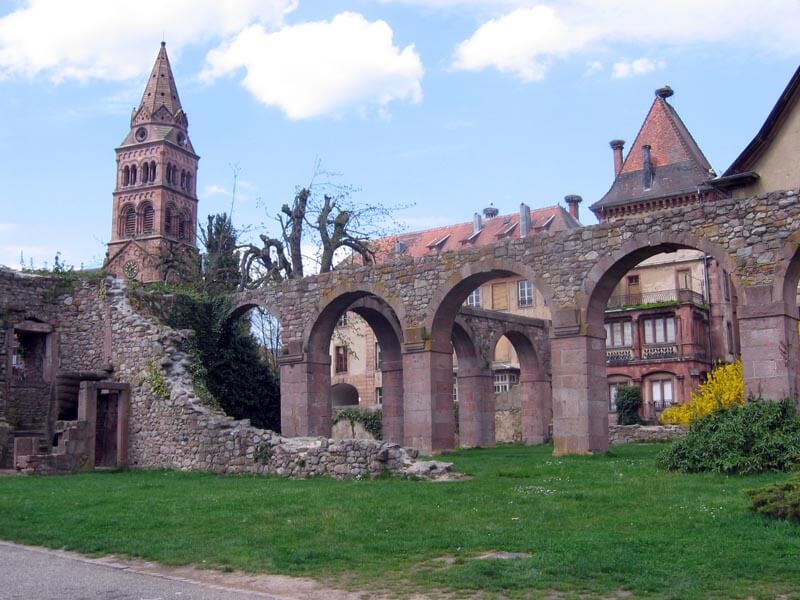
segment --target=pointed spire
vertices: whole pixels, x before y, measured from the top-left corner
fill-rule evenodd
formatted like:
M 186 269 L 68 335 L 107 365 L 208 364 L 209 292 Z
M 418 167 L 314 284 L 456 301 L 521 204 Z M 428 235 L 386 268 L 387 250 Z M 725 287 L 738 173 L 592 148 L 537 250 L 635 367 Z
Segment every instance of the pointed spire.
M 143 94 L 139 107 L 136 109 L 132 124 L 140 124 L 156 120 L 163 122 L 163 119 L 154 119 L 153 116 L 164 106 L 175 125 L 186 126 L 185 119 L 177 89 L 166 49 L 166 45 L 163 40 Z

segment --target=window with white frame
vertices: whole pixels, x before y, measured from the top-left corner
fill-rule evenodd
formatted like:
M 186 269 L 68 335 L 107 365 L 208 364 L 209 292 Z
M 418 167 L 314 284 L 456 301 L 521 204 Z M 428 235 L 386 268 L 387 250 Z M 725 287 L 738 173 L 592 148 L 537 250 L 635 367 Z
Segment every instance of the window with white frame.
M 605 323 L 606 337 L 606 345 L 608 348 L 623 347 L 630 347 L 632 344 L 632 324 L 630 320 L 614 321 Z
M 660 411 L 674 404 L 674 387 L 672 378 L 659 378 L 650 380 L 650 393 L 653 404 L 656 411 Z
M 529 307 L 534 305 L 534 296 L 532 283 L 527 280 L 520 280 L 518 283 L 518 305 L 521 307 Z
M 457 380 L 454 380 L 452 390 L 452 398 L 453 402 L 457 402 L 458 400 L 458 389 Z
M 383 388 L 381 387 L 376 387 L 375 390 L 375 400 L 377 404 L 382 404 L 383 400 Z
M 499 393 L 508 392 L 511 386 L 519 383 L 519 378 L 518 374 L 505 372 L 507 373 L 498 373 L 494 374 L 494 392 Z
M 676 336 L 676 324 L 674 315 L 664 317 L 651 318 L 643 320 L 644 334 L 644 340 L 645 344 L 651 344 L 670 343 L 675 342 Z
M 472 307 L 481 308 L 481 290 L 479 286 L 469 294 L 466 301 L 466 305 Z
M 376 341 L 375 346 L 375 369 L 376 371 L 381 369 L 382 361 L 382 354 L 380 345 Z
M 347 312 L 341 314 L 341 315 L 337 321 L 337 326 L 339 327 L 343 327 L 347 326 Z

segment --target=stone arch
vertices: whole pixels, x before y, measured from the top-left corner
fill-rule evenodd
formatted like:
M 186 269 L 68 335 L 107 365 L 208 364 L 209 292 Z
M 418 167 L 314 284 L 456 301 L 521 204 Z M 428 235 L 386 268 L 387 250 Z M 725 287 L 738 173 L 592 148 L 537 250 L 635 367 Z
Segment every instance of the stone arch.
M 800 282 L 800 230 L 796 230 L 788 237 L 778 255 L 778 262 L 774 279 L 772 294 L 773 301 L 780 301 L 784 302 L 791 315 L 797 318 L 798 314 L 796 293 Z
M 635 236 L 624 242 L 619 250 L 600 257 L 588 273 L 583 283 L 582 294 L 577 307 L 585 313 L 584 322 L 591 328 L 603 322 L 603 316 L 609 299 L 618 281 L 629 271 L 645 259 L 660 253 L 671 252 L 681 249 L 692 249 L 699 250 L 712 257 L 729 272 L 735 286 L 739 285 L 730 255 L 721 247 L 705 239 L 688 233 L 671 231 L 653 234 L 642 234 Z
M 332 406 L 336 407 L 351 406 L 357 406 L 359 403 L 359 394 L 356 387 L 347 383 L 341 383 L 331 386 L 331 398 Z
M 489 349 L 492 353 L 503 336 L 509 340 L 517 355 L 520 365 L 519 385 L 522 433 L 523 442 L 527 444 L 542 444 L 550 438 L 549 432 L 552 419 L 552 395 L 551 384 L 544 364 L 529 333 L 523 325 L 509 323 L 495 332 L 490 341 Z
M 553 295 L 551 287 L 545 282 L 535 270 L 526 264 L 507 259 L 493 259 L 488 261 L 470 262 L 454 273 L 435 291 L 430 300 L 429 311 L 425 319 L 424 325 L 431 335 L 432 347 L 439 351 L 449 351 L 450 337 L 453 323 L 456 315 L 471 291 L 490 280 L 506 277 L 524 277 L 530 280 L 543 297 L 546 306 L 551 306 Z
M 282 403 L 282 429 L 286 435 L 316 435 L 331 436 L 331 406 L 330 389 L 331 373 L 330 342 L 339 317 L 349 309 L 363 317 L 374 331 L 379 342 L 386 351 L 386 364 L 381 367 L 382 375 L 391 380 L 391 389 L 384 390 L 384 409 L 387 419 L 384 424 L 387 439 L 400 442 L 403 438 L 404 422 L 402 359 L 401 347 L 403 333 L 400 319 L 389 302 L 371 291 L 368 286 L 340 287 L 309 321 L 304 335 L 301 353 L 294 357 L 288 357 L 281 365 L 281 391 L 286 401 Z
M 451 342 L 458 361 L 457 381 L 458 399 L 458 430 L 459 446 L 466 447 L 492 446 L 495 442 L 494 411 L 495 405 L 493 392 L 491 363 L 481 350 L 481 345 L 466 320 L 459 316 L 455 320 L 452 327 Z

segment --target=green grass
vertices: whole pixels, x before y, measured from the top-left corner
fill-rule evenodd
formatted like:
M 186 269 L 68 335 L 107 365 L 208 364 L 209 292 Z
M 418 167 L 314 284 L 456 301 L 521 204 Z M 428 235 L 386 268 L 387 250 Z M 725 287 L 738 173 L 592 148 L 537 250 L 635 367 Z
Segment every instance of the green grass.
M 785 475 L 737 477 L 667 473 L 655 469 L 654 458 L 661 445 L 616 446 L 608 456 L 553 458 L 550 447 L 513 446 L 459 452 L 445 457 L 474 479 L 465 482 L 435 483 L 388 479 L 343 482 L 326 479 L 299 481 L 259 477 L 231 477 L 163 471 L 134 471 L 45 478 L 0 477 L 0 539 L 93 553 L 116 553 L 171 564 L 194 563 L 217 568 L 311 576 L 366 589 L 384 587 L 399 592 L 435 590 L 485 590 L 489 597 L 540 597 L 556 589 L 570 597 L 597 597 L 626 589 L 638 597 L 673 598 L 774 598 L 779 594 L 800 599 L 800 526 L 751 514 L 743 490 L 783 479 Z M 506 561 L 471 559 L 488 550 L 530 553 L 531 557 Z

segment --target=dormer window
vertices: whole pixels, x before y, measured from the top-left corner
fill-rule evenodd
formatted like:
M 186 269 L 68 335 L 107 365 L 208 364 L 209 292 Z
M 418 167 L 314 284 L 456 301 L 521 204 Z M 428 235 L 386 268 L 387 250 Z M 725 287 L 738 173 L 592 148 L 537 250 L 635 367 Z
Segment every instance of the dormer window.
M 432 249 L 441 249 L 441 248 L 449 238 L 451 234 L 447 234 L 439 238 L 435 239 L 427 245 L 427 248 Z

